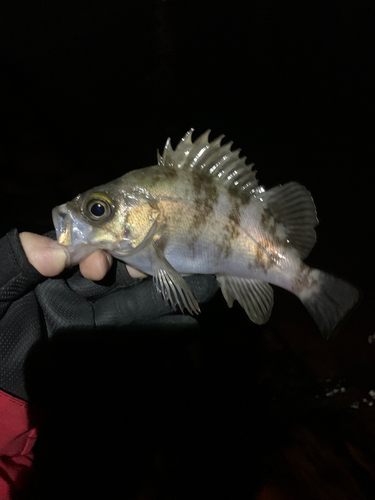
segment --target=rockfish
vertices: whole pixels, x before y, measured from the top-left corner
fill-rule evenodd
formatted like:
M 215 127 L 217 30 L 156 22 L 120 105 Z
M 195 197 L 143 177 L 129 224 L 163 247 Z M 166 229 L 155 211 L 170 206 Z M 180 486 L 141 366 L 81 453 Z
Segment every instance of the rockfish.
M 279 286 L 295 294 L 309 311 L 324 336 L 328 337 L 337 324 L 358 300 L 358 291 L 353 286 L 322 271 L 308 267 L 303 261 L 310 252 L 316 241 L 315 227 L 318 223 L 314 203 L 308 190 L 294 181 L 266 190 L 258 184 L 254 164 L 246 165 L 246 158 L 231 150 L 232 143 L 222 144 L 223 135 L 209 143 L 209 130 L 193 142 L 191 129 L 174 150 L 168 138 L 162 157 L 158 152 L 158 165 L 131 171 L 116 180 L 92 189 L 53 210 L 53 219 L 59 243 L 67 247 L 70 253 L 71 265 L 77 264 L 96 250 L 100 249 L 152 276 L 155 284 L 164 299 L 192 313 L 199 313 L 199 305 L 182 275 L 197 274 L 215 274 L 229 308 L 236 299 L 254 323 L 263 324 L 269 319 L 273 304 L 273 290 L 270 284 Z

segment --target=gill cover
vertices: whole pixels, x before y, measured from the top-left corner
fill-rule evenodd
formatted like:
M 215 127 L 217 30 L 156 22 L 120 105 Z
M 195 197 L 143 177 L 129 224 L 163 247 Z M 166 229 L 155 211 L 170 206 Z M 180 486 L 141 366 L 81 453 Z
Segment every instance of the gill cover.
M 128 213 L 123 231 L 123 237 L 120 243 L 121 253 L 124 256 L 130 256 L 144 248 L 154 234 L 156 229 L 160 213 L 157 203 L 153 201 L 146 200 L 139 205 L 132 206 L 128 209 Z

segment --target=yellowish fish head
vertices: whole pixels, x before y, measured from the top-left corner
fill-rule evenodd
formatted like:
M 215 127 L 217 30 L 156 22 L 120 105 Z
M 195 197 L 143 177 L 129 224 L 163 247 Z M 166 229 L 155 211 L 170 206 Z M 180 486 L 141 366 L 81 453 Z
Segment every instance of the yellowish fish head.
M 79 195 L 72 200 L 53 209 L 52 216 L 58 243 L 64 246 L 69 250 L 70 258 L 70 265 L 78 264 L 97 249 L 103 249 L 120 258 L 132 255 L 142 247 L 153 232 L 158 214 L 157 203 L 138 190 L 133 189 L 128 191 L 120 189 L 114 182 L 88 191 Z

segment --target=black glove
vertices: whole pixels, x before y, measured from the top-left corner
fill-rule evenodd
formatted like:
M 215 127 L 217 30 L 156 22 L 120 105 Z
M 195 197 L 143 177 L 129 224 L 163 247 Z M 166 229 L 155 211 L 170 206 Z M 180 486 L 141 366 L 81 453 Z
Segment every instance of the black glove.
M 13 230 L 0 240 L 0 253 L 2 264 L 0 283 L 0 388 L 27 401 L 24 379 L 24 362 L 33 344 L 43 338 L 50 338 L 60 332 L 75 331 L 90 331 L 109 328 L 126 330 L 130 325 L 155 325 L 165 328 L 197 325 L 196 319 L 179 311 L 175 312 L 157 291 L 151 279 L 137 279 L 131 278 L 124 263 L 116 261 L 107 276 L 100 282 L 93 282 L 83 277 L 77 268 L 67 270 L 61 275 L 55 278 L 44 278 L 28 262 L 19 240 L 17 231 Z M 185 278 L 198 302 L 203 303 L 213 297 L 218 287 L 214 276 L 194 275 Z M 45 236 L 54 237 L 52 232 Z

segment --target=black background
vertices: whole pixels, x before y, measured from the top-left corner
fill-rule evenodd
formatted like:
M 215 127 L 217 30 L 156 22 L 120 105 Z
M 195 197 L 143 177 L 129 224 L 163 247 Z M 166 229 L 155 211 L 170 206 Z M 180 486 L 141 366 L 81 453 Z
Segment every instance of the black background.
M 367 343 L 367 336 L 373 333 L 372 309 L 375 303 L 373 289 L 374 111 L 375 4 L 370 1 L 258 1 L 246 2 L 154 0 L 128 2 L 109 0 L 34 2 L 3 0 L 0 7 L 1 203 L 1 234 L 13 227 L 42 233 L 52 229 L 51 209 L 87 189 L 117 177 L 130 170 L 155 164 L 157 148 L 162 149 L 168 136 L 174 146 L 191 126 L 199 134 L 212 128 L 212 137 L 224 133 L 256 166 L 260 183 L 267 187 L 293 180 L 305 185 L 313 194 L 319 217 L 318 242 L 308 259 L 309 263 L 347 279 L 361 288 L 365 298 L 342 337 L 330 347 L 311 338 L 318 334 L 298 301 L 282 293 L 276 295 L 274 326 L 295 315 L 307 326 L 306 344 L 298 335 L 283 333 L 304 362 L 318 349 L 317 359 L 326 348 L 340 358 L 345 376 L 368 390 L 373 382 L 373 353 Z M 236 332 L 235 344 L 242 350 L 244 340 Z M 223 325 L 236 325 L 231 315 Z M 330 367 L 320 373 L 336 373 L 328 361 Z M 234 367 L 241 355 L 232 361 Z
M 190 127 L 199 134 L 211 127 L 213 136 L 223 133 L 256 165 L 259 181 L 267 187 L 295 180 L 307 186 L 314 196 L 321 224 L 318 230 L 318 244 L 312 255 L 318 264 L 355 281 L 365 279 L 371 271 L 370 262 L 364 265 L 364 257 L 370 255 L 372 200 L 372 182 L 374 115 L 374 6 L 372 2 L 207 2 L 147 1 L 64 1 L 23 2 L 3 1 L 1 7 L 1 91 L 2 233 L 15 225 L 21 230 L 45 231 L 51 228 L 50 210 L 83 190 L 121 175 L 129 170 L 154 164 L 156 149 L 162 149 L 168 136 L 174 145 Z

